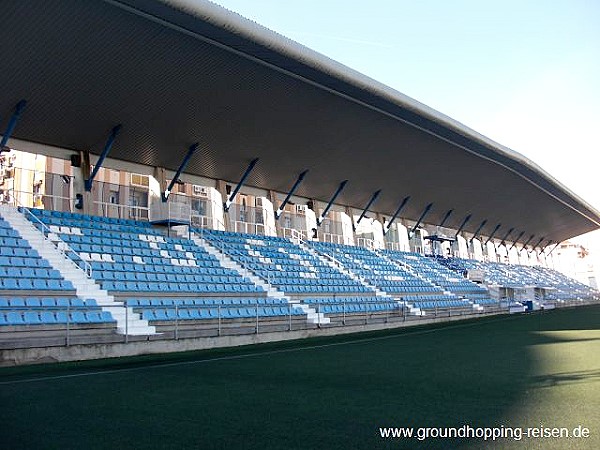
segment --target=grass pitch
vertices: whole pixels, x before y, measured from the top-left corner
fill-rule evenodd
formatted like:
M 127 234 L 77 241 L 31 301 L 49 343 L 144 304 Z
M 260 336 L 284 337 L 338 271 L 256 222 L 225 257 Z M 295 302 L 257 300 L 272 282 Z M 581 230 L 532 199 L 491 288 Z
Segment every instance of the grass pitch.
M 209 351 L 75 363 L 0 369 L 0 449 L 68 448 L 88 449 L 101 448 L 303 449 L 396 448 L 481 448 L 600 449 L 600 305 L 517 316 L 502 316 L 414 328 Z M 381 439 L 379 427 L 464 427 L 563 427 L 571 430 L 580 425 L 591 430 L 588 438 L 501 439 L 494 441 L 478 439 Z

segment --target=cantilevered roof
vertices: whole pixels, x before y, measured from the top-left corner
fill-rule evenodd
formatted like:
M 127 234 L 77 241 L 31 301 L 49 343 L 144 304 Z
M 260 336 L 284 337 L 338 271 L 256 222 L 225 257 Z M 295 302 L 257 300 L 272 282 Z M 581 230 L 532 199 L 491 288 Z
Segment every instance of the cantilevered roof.
M 383 191 L 371 210 L 390 216 L 405 196 L 411 197 L 401 217 L 416 220 L 427 203 L 434 203 L 426 222 L 439 224 L 447 210 L 455 210 L 446 226 L 457 228 L 467 214 L 473 215 L 465 230 L 473 232 L 485 218 L 484 236 L 500 223 L 499 236 L 514 227 L 513 239 L 523 230 L 522 242 L 532 234 L 558 242 L 600 227 L 600 214 L 528 159 L 396 91 L 216 5 L 201 0 L 89 0 L 11 0 L 0 2 L 2 63 L 0 74 L 0 111 L 3 127 L 16 102 L 26 98 L 28 105 L 12 137 L 72 149 L 88 149 L 99 154 L 112 126 L 124 125 L 110 154 L 113 158 L 176 170 L 191 143 L 200 142 L 200 148 L 185 172 L 212 178 L 237 181 L 250 160 L 261 158 L 247 183 L 252 186 L 286 192 L 302 170 L 310 170 L 297 195 L 327 201 L 341 180 L 350 180 L 337 203 L 361 209 L 376 189 Z

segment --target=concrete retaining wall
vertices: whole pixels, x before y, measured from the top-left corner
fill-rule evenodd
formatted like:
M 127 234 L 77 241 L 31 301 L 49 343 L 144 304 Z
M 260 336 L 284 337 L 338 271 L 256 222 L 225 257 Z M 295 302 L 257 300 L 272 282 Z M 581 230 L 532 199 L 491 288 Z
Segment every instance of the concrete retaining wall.
M 262 343 L 347 334 L 352 333 L 390 329 L 421 325 L 432 323 L 462 320 L 497 314 L 493 313 L 474 316 L 454 316 L 450 317 L 413 320 L 350 326 L 254 334 L 193 338 L 177 340 L 157 340 L 137 341 L 126 343 L 105 343 L 50 347 L 8 349 L 0 351 L 0 366 L 11 366 L 57 362 L 77 361 L 106 358 L 114 358 L 139 355 L 189 351 L 215 348 L 234 347 Z

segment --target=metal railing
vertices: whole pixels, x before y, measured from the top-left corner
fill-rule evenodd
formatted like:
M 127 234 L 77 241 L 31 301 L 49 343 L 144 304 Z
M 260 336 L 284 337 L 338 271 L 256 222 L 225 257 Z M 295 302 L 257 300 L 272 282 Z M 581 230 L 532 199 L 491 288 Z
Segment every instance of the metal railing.
M 19 206 L 22 216 L 35 228 L 34 222 L 38 224 L 42 227 L 41 233 L 43 238 L 42 245 L 52 245 L 55 249 L 59 251 L 61 255 L 69 260 L 79 269 L 84 273 L 87 278 L 92 278 L 92 269 L 91 264 L 81 258 L 79 254 L 76 252 L 53 231 L 34 214 L 30 210 L 30 209 L 23 206 Z M 33 221 L 29 220 L 27 216 L 33 217 Z M 54 236 L 55 238 L 51 240 L 50 236 Z
M 358 237 L 357 240 L 357 246 L 363 247 L 368 249 L 370 250 L 374 250 L 375 248 L 375 242 L 373 239 Z
M 53 210 L 64 211 L 71 212 L 71 206 L 73 199 L 67 197 L 54 194 L 48 194 L 36 193 L 32 191 L 26 191 L 10 189 L 11 196 L 7 199 L 6 195 L 2 200 L 2 204 L 10 205 L 16 207 L 29 204 L 33 205 L 25 207 L 40 208 L 46 208 L 50 202 Z M 70 208 L 64 208 L 65 204 Z
M 339 244 L 344 244 L 344 240 L 342 235 L 329 233 L 324 233 L 323 232 L 321 241 L 323 242 Z
M 134 206 L 98 201 L 93 201 L 92 204 L 97 206 L 97 212 L 103 216 L 109 218 L 127 219 L 148 221 L 150 218 L 149 214 L 150 207 Z
M 169 305 L 140 305 L 136 302 L 126 300 L 121 304 L 101 307 L 87 306 L 67 306 L 34 307 L 22 306 L 0 307 L 0 314 L 13 313 L 12 321 L 0 328 L 0 348 L 21 348 L 37 346 L 65 346 L 96 343 L 128 343 L 147 339 L 147 335 L 137 336 L 128 334 L 128 324 L 133 315 L 148 320 L 158 333 L 153 339 L 171 340 L 280 332 L 289 332 L 310 329 L 396 323 L 417 323 L 429 320 L 440 320 L 475 317 L 498 312 L 498 308 L 479 311 L 466 308 L 435 308 L 421 309 L 426 315 L 413 315 L 404 301 L 376 299 L 361 301 L 312 298 L 302 304 L 275 302 L 267 297 L 245 298 L 221 298 L 222 301 L 209 304 L 195 304 L 201 297 L 196 297 L 192 305 L 189 299 L 174 299 Z M 114 312 L 113 318 L 120 314 L 126 318 L 125 333 L 116 333 L 116 321 L 89 321 L 90 312 L 97 316 L 103 311 Z M 305 313 L 299 313 L 300 305 L 304 305 L 329 319 L 327 324 L 319 318 L 316 323 L 309 322 Z M 599 302 L 592 299 L 569 299 L 556 302 L 557 308 L 577 306 Z M 53 318 L 52 323 L 41 318 L 41 312 L 50 312 Z M 32 321 L 25 316 L 24 312 L 33 312 L 39 320 Z M 20 321 L 14 321 L 14 313 L 21 317 Z M 44 331 L 44 335 L 29 332 Z M 153 311 L 151 315 L 142 312 Z
M 395 251 L 403 251 L 403 248 L 400 243 L 396 242 L 393 242 L 385 241 L 385 249 Z
M 273 287 L 271 280 L 271 273 L 269 272 L 266 279 L 263 277 L 257 274 L 242 261 L 233 258 L 224 248 L 225 243 L 219 240 L 214 241 L 209 239 L 205 236 L 205 229 L 190 229 L 190 239 L 193 238 L 192 234 L 197 234 L 201 238 L 209 245 L 216 249 L 220 254 L 229 259 L 235 264 L 242 268 L 243 272 L 239 274 L 244 277 L 250 279 L 251 276 L 255 277 L 266 282 L 269 290 Z
M 304 241 L 307 239 L 307 235 L 306 231 L 303 231 L 292 228 L 288 228 L 282 227 L 281 229 L 280 227 L 281 233 L 281 237 L 287 238 L 292 240 L 293 241 L 299 238 Z

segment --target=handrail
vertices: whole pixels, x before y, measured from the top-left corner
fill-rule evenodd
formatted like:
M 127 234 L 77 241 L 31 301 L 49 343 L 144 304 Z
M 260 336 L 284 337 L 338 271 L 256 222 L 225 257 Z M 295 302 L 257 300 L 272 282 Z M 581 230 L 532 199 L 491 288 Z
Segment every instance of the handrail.
M 93 205 L 97 205 L 104 211 L 102 211 L 105 216 L 108 216 L 109 209 L 117 209 L 119 218 L 132 219 L 132 211 L 135 220 L 144 220 L 148 221 L 150 218 L 150 208 L 142 206 L 135 206 L 113 203 L 95 200 L 91 202 Z M 129 214 L 124 214 L 129 210 Z M 144 211 L 147 217 L 142 217 L 144 216 Z
M 26 214 L 29 214 L 36 221 L 41 224 L 43 232 L 42 233 L 44 242 L 48 241 L 64 256 L 74 263 L 76 267 L 83 271 L 87 278 L 92 278 L 92 269 L 91 264 L 81 258 L 77 252 L 76 252 L 44 223 L 28 208 L 19 204 L 23 215 L 27 221 Z M 57 241 L 52 240 L 47 236 L 52 233 L 56 235 Z M 71 254 L 77 255 L 79 262 L 74 259 Z M 83 267 L 80 265 L 83 264 Z
M 357 243 L 359 247 L 367 248 L 369 250 L 374 250 L 375 247 L 373 239 L 358 237 L 357 239 Z
M 247 267 L 245 263 L 241 261 L 235 259 L 226 253 L 223 247 L 224 243 L 221 241 L 217 241 L 217 243 L 209 242 L 204 236 L 204 228 L 189 228 L 190 234 L 197 233 L 199 237 L 207 242 L 207 244 L 215 248 L 218 252 L 232 260 L 236 264 L 240 266 L 243 270 L 243 274 L 247 279 L 250 275 L 256 277 L 266 282 L 269 289 L 273 288 L 271 283 L 270 276 L 266 279 L 256 273 Z

